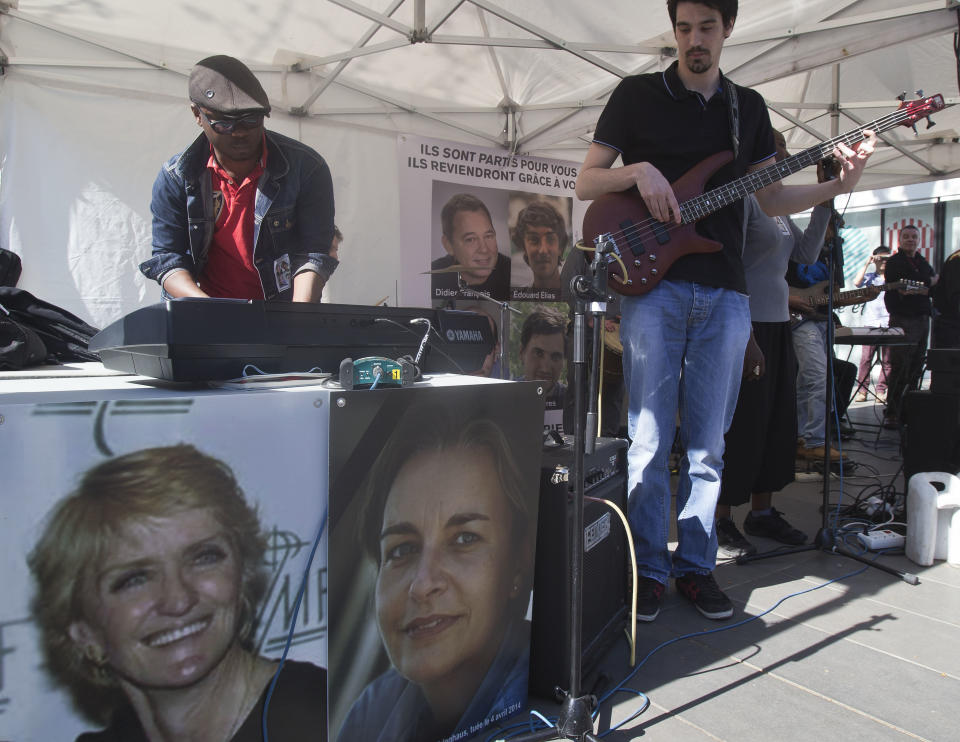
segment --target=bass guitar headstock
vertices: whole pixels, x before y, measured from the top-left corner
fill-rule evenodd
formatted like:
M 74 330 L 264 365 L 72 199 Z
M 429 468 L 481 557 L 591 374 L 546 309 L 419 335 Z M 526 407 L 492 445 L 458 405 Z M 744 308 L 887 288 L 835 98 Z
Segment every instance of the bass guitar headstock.
M 903 92 L 897 97 L 901 102 L 896 114 L 902 125 L 911 127 L 916 135 L 918 134 L 916 124 L 920 119 L 925 118 L 927 122 L 926 129 L 932 128 L 936 123 L 931 119 L 931 114 L 944 109 L 946 105 L 942 95 L 938 94 L 924 98 L 922 90 L 917 90 L 918 100 L 906 101 L 906 92 Z

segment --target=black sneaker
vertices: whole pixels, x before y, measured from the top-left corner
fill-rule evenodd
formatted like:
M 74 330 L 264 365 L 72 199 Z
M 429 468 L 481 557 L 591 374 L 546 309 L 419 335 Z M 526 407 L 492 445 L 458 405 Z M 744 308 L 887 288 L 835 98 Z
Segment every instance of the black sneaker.
M 639 575 L 638 581 L 637 600 L 637 621 L 650 622 L 654 621 L 659 613 L 663 595 L 666 586 L 655 579 Z
M 754 516 L 752 513 L 748 514 L 744 522 L 744 529 L 749 535 L 770 538 L 782 543 L 790 545 L 802 545 L 807 541 L 807 535 L 790 525 L 775 508 L 771 508 L 770 515 Z
M 692 602 L 701 614 L 710 619 L 719 620 L 731 617 L 733 613 L 733 607 L 731 601 L 720 589 L 711 573 L 703 574 L 694 573 L 678 577 L 675 582 L 679 592 Z
M 747 540 L 737 528 L 732 520 L 728 518 L 722 517 L 716 519 L 716 526 L 718 542 L 718 556 L 725 559 L 733 559 L 757 553 L 757 548 Z

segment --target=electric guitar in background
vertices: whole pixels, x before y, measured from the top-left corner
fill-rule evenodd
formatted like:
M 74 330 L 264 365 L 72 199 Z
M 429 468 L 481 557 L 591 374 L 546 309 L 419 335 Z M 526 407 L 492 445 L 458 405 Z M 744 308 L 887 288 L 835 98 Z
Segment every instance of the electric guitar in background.
M 632 296 L 647 293 L 660 281 L 677 259 L 687 254 L 716 252 L 722 249 L 721 243 L 696 234 L 695 222 L 759 190 L 825 158 L 840 142 L 852 148 L 864 139 L 863 128 L 879 133 L 900 126 L 911 126 L 924 117 L 931 126 L 930 115 L 946 107 L 940 94 L 917 100 L 902 102 L 897 110 L 863 126 L 704 193 L 705 184 L 716 171 L 734 159 L 732 151 L 719 152 L 703 160 L 671 184 L 680 206 L 682 224 L 660 222 L 651 216 L 636 188 L 603 195 L 592 202 L 586 210 L 583 223 L 584 244 L 611 250 L 606 259 L 611 263 L 609 287 L 620 294 Z
M 840 307 L 863 303 L 870 300 L 884 291 L 895 290 L 901 290 L 905 293 L 914 294 L 928 294 L 928 287 L 919 281 L 899 280 L 894 282 L 881 284 L 845 291 L 840 290 L 834 291 L 833 306 Z M 825 280 L 804 288 L 789 287 L 789 293 L 791 297 L 802 297 L 806 299 L 812 310 L 827 305 L 828 301 L 829 281 Z
M 833 298 L 833 304 L 834 308 L 864 303 L 871 300 L 884 291 L 899 290 L 909 294 L 928 294 L 928 287 L 921 282 L 906 280 L 900 280 L 892 282 L 844 291 L 834 291 Z M 830 298 L 828 294 L 830 281 L 825 280 L 804 288 L 789 287 L 789 294 L 792 299 L 803 299 L 805 307 L 802 312 L 792 308 L 791 315 L 794 320 L 801 320 L 819 308 L 826 307 Z

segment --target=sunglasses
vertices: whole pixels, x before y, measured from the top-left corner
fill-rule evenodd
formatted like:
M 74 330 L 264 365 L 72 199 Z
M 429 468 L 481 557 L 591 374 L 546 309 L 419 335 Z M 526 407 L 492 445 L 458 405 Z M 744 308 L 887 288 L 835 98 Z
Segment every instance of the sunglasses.
M 251 130 L 263 126 L 264 114 L 260 113 L 248 114 L 244 116 L 236 118 L 220 120 L 211 119 L 202 109 L 198 108 L 199 113 L 215 132 L 219 134 L 229 134 L 238 128 L 245 130 Z

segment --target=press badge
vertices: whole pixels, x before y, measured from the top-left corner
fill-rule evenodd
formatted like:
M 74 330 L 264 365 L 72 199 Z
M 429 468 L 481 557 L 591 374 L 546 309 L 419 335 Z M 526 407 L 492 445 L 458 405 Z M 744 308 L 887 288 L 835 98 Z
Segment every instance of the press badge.
M 285 254 L 274 260 L 273 267 L 276 286 L 279 292 L 285 291 L 291 287 L 291 269 L 290 260 L 288 254 Z

